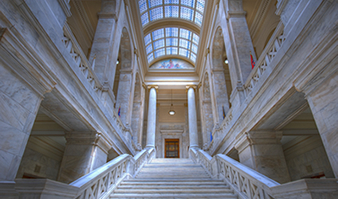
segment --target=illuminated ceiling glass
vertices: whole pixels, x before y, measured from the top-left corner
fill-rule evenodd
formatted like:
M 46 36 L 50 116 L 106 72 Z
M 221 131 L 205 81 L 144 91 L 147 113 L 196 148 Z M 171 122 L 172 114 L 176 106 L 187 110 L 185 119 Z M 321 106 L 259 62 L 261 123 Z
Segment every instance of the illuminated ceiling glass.
M 183 28 L 171 27 L 165 28 L 160 28 L 145 36 L 144 39 L 146 47 L 146 51 L 148 60 L 148 63 L 159 57 L 167 55 L 176 55 L 185 57 L 189 59 L 195 63 L 196 59 L 197 50 L 198 50 L 199 37 L 198 35 L 190 31 Z
M 139 8 L 141 16 L 142 27 L 153 21 L 165 18 L 178 18 L 190 21 L 200 26 L 202 24 L 204 8 L 205 4 L 205 0 L 139 0 Z

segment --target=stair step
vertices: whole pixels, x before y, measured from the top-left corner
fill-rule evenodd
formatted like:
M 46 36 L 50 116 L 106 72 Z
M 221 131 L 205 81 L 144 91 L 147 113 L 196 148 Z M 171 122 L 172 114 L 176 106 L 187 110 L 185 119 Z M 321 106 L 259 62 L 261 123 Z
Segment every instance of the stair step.
M 219 188 L 225 189 L 229 189 L 229 186 L 223 185 L 181 185 L 179 186 L 175 185 L 171 186 L 166 184 L 161 184 L 163 185 L 121 185 L 117 188 L 120 189 L 196 189 L 207 188 L 211 190 L 212 189 L 221 189 Z
M 174 178 L 164 178 L 160 179 L 146 178 L 133 178 L 135 179 L 130 179 L 123 181 L 126 182 L 224 182 L 221 180 L 216 180 L 209 178 L 186 178 L 182 179 Z
M 224 182 L 214 181 L 207 181 L 201 182 L 191 181 L 173 182 L 157 182 L 159 181 L 147 182 L 144 181 L 140 182 L 136 182 L 125 181 L 121 182 L 121 185 L 136 185 L 134 186 L 141 185 L 182 185 L 180 186 L 189 185 L 199 185 L 203 186 L 208 185 L 216 186 L 218 185 L 222 185 L 226 186 Z
M 233 193 L 229 186 L 221 180 L 212 179 L 202 166 L 194 163 L 189 159 L 153 159 L 151 163 L 146 164 L 140 171 L 135 178 L 132 178 L 123 180 L 110 196 L 110 198 L 121 198 L 119 199 L 128 198 L 128 199 L 135 198 L 139 199 L 154 198 L 166 198 L 170 199 L 187 198 L 206 198 L 210 199 L 215 198 L 222 198 L 237 199 L 237 195 Z
M 182 188 L 178 189 L 165 189 L 160 188 L 150 189 L 140 189 L 136 188 L 132 189 L 124 189 L 120 187 L 117 187 L 119 188 L 113 191 L 116 193 L 232 193 L 232 190 L 228 189 L 221 188 L 207 189 L 200 188 L 198 189 L 193 189 L 189 188 L 185 189 Z
M 128 198 L 128 199 L 132 198 L 137 199 L 159 198 L 166 199 L 171 199 L 176 198 L 174 199 L 185 198 L 194 198 L 205 199 L 222 198 L 233 199 L 237 199 L 237 195 L 229 193 L 215 194 L 139 194 L 127 193 L 119 194 L 118 193 L 111 195 L 110 198 L 115 198 L 124 199 Z

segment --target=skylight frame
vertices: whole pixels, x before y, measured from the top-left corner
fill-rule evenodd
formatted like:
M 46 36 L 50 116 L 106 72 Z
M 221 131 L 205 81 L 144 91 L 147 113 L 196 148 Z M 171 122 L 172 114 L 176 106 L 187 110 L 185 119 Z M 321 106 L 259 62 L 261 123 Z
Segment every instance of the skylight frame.
M 167 18 L 176 18 L 188 21 L 200 27 L 202 23 L 205 6 L 205 0 L 138 0 L 139 8 L 142 21 L 142 28 L 153 22 L 159 20 Z M 173 8 L 177 8 L 178 6 L 177 17 L 173 16 Z M 183 11 L 191 8 L 191 16 L 186 12 Z M 171 8 L 170 10 L 171 14 L 167 14 L 166 11 L 170 6 Z M 158 15 L 153 15 L 155 16 L 154 20 L 152 14 L 156 10 Z M 188 4 L 184 4 L 184 2 L 190 2 L 190 7 Z M 159 12 L 162 13 L 162 17 L 160 16 Z M 189 18 L 183 18 L 182 15 L 187 17 Z M 195 19 L 196 15 L 200 16 L 199 17 Z
M 163 27 L 165 28 L 160 28 L 153 31 L 144 37 L 145 42 L 150 36 L 150 42 L 148 42 L 147 47 L 151 44 L 151 51 L 147 51 L 147 56 L 148 64 L 160 57 L 165 56 L 180 56 L 190 60 L 195 63 L 197 55 L 198 48 L 199 42 L 199 35 L 187 29 L 178 27 Z M 158 44 L 162 42 L 164 40 L 164 45 L 159 46 Z M 176 40 L 176 43 L 171 41 Z

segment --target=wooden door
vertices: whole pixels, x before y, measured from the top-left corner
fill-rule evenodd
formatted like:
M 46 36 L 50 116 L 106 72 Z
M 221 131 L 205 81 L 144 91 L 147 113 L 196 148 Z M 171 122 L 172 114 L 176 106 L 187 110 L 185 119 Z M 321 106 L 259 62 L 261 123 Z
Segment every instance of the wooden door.
M 165 139 L 165 158 L 179 158 L 179 139 Z

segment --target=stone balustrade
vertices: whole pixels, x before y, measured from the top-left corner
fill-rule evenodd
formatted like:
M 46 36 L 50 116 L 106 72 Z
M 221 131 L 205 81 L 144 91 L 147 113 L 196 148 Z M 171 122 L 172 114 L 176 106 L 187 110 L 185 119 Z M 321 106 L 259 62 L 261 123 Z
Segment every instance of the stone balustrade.
M 271 193 L 270 188 L 280 185 L 279 183 L 263 175 L 223 154 L 219 154 L 213 157 L 212 157 L 204 151 L 200 149 L 196 150 L 196 149 L 190 151 L 191 156 L 190 157 L 193 161 L 202 165 L 205 169 L 213 178 L 217 178 L 225 180 L 240 197 L 240 198 L 261 199 L 269 199 L 274 198 Z
M 206 148 L 206 150 L 208 150 L 212 149 L 219 144 L 222 140 L 218 139 L 214 139 L 215 138 L 219 138 L 223 133 L 229 125 L 233 118 L 232 111 L 233 113 L 233 109 L 231 107 L 228 112 L 226 117 L 225 117 L 220 126 L 213 129 L 212 135 L 213 139 L 209 144 Z
M 247 96 L 251 93 L 253 89 L 259 82 L 259 81 L 264 73 L 269 69 L 271 63 L 276 55 L 283 44 L 285 40 L 286 36 L 284 34 L 284 27 L 282 22 L 280 22 L 277 26 L 273 34 L 270 39 L 270 40 L 264 49 L 260 57 L 244 85 L 244 87 Z
M 24 198 L 28 197 L 33 198 L 44 198 L 89 199 L 101 199 L 110 198 L 108 197 L 124 178 L 131 177 L 135 177 L 138 172 L 140 171 L 144 164 L 151 161 L 155 155 L 155 149 L 144 149 L 133 157 L 133 156 L 126 154 L 121 155 L 100 167 L 85 175 L 73 182 L 68 184 L 46 179 L 18 179 L 13 182 L 0 182 L 0 193 L 11 193 L 11 197 L 17 197 L 20 193 L 20 198 Z
M 90 86 L 95 92 L 98 96 L 100 99 L 102 92 L 102 86 L 95 74 L 92 67 L 84 54 L 81 49 L 81 48 L 75 38 L 70 28 L 67 24 L 65 24 L 64 29 L 64 36 L 62 39 L 62 41 L 65 46 L 67 50 L 71 55 L 73 59 L 77 66 L 81 69 L 82 73 L 87 80 L 90 85 Z
M 100 82 L 95 74 L 94 70 L 95 66 L 95 62 L 91 65 L 82 50 L 72 32 L 68 24 L 65 24 L 64 29 L 64 37 L 61 39 L 67 50 L 71 55 L 75 63 L 79 68 L 82 72 L 82 74 L 90 85 L 89 87 L 95 92 L 98 98 L 102 100 L 103 96 L 102 96 L 104 92 L 109 92 L 109 95 L 114 95 L 109 89 L 105 89 Z M 114 129 L 121 135 L 123 135 L 129 145 L 129 146 L 133 146 L 134 150 L 140 150 L 140 148 L 134 144 L 131 138 L 132 137 L 132 133 L 130 128 L 126 128 L 118 115 L 114 109 L 110 111 L 113 115 L 113 122 L 117 128 Z M 114 101 L 114 96 L 110 98 Z

